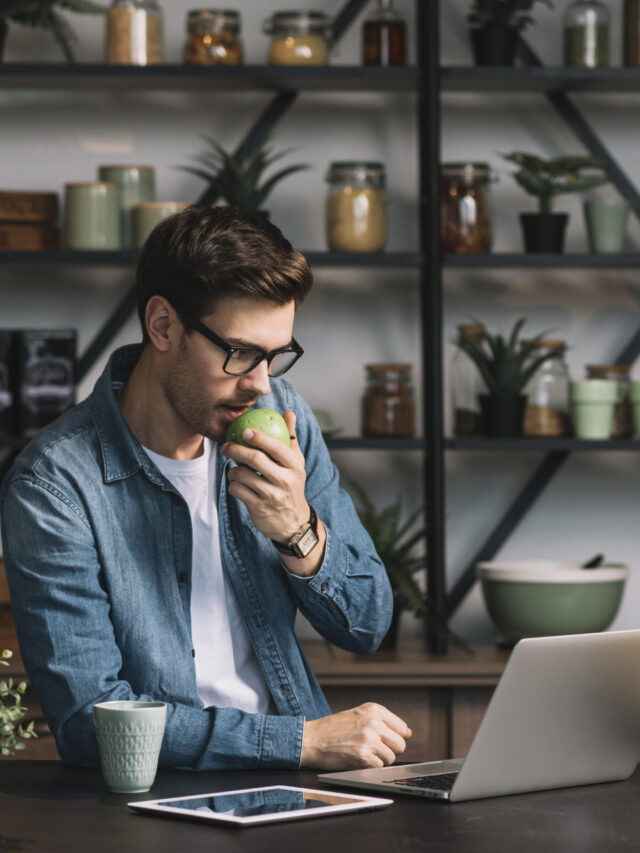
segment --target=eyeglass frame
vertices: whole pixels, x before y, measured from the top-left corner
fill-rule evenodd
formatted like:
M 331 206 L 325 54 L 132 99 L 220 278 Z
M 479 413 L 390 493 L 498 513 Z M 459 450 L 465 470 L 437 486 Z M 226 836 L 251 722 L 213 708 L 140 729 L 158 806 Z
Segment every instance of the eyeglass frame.
M 197 331 L 225 352 L 226 356 L 222 369 L 225 374 L 232 376 L 243 376 L 254 370 L 263 360 L 267 360 L 267 371 L 275 356 L 287 353 L 295 353 L 296 357 L 283 373 L 275 375 L 274 379 L 283 375 L 291 369 L 304 353 L 303 349 L 293 336 L 291 345 L 271 351 L 266 351 L 257 346 L 230 345 L 199 320 L 183 309 L 175 309 L 184 325 Z M 238 373 L 231 373 L 226 369 L 234 351 L 253 350 L 262 354 L 251 367 Z

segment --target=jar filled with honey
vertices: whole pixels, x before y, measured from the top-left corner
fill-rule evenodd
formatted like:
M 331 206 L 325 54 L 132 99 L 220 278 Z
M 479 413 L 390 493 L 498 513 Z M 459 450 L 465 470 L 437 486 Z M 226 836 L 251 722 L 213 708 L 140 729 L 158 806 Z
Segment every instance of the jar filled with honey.
M 386 181 L 384 165 L 378 162 L 344 162 L 331 163 L 326 178 L 329 185 L 326 208 L 326 231 L 329 250 L 337 252 L 377 252 L 385 248 L 387 234 L 385 189 Z
M 263 31 L 271 36 L 268 60 L 271 65 L 300 65 L 319 66 L 327 64 L 329 55 L 329 43 L 331 28 L 330 19 L 319 11 L 291 11 L 289 12 L 277 12 L 263 24 Z
M 243 49 L 239 34 L 241 29 L 240 14 L 232 10 L 198 9 L 187 13 L 187 39 L 184 49 L 184 61 L 189 64 L 204 65 L 240 65 L 243 60 Z

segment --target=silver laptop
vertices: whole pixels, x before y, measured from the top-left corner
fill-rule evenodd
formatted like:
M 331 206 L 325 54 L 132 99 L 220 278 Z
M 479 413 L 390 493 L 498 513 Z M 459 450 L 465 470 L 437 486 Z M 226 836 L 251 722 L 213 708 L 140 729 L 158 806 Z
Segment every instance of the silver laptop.
M 459 801 L 625 779 L 632 774 L 640 758 L 640 630 L 523 639 L 515 646 L 466 758 L 383 768 L 320 774 L 318 779 L 326 784 L 371 789 L 450 801 Z

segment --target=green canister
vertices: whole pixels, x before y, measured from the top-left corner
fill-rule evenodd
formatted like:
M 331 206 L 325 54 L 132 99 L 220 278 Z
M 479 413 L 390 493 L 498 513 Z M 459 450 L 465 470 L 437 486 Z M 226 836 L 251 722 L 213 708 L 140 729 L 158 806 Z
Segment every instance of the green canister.
M 64 184 L 63 243 L 66 248 L 80 250 L 117 250 L 121 248 L 120 189 L 118 183 L 108 182 L 76 182 Z
M 100 181 L 117 183 L 120 187 L 121 235 L 121 243 L 123 248 L 127 249 L 133 246 L 131 217 L 133 209 L 138 203 L 154 201 L 156 197 L 155 180 L 155 172 L 152 166 L 142 165 L 106 165 L 99 167 L 98 176 Z

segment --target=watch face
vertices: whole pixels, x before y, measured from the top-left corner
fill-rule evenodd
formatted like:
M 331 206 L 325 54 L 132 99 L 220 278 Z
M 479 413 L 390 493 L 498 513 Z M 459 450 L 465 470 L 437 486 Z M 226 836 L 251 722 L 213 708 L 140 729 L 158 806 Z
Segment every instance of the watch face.
M 313 528 L 309 527 L 293 547 L 299 551 L 301 557 L 306 557 L 320 540 Z

